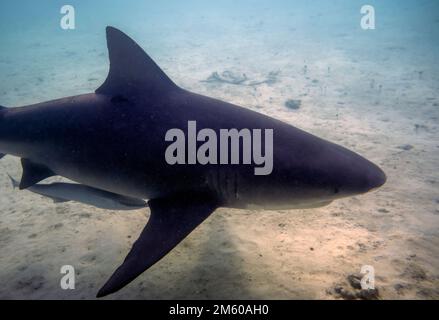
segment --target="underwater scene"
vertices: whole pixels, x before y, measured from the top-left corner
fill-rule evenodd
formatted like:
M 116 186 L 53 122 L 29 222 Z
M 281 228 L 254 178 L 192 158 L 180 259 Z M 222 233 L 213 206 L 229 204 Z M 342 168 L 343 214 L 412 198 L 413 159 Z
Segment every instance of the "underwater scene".
M 439 1 L 288 0 L 154 1 L 17 0 L 0 2 L 0 299 L 164 299 L 439 299 Z M 233 140 L 234 128 L 240 143 L 222 148 L 224 131 Z

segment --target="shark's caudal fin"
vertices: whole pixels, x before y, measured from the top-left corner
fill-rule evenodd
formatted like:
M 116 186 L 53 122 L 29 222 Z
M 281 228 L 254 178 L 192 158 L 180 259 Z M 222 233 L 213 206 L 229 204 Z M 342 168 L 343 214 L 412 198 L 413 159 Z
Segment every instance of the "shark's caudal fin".
M 7 109 L 6 107 L 0 105 L 0 121 L 1 119 L 3 116 L 3 115 Z M 1 159 L 7 154 L 0 153 L 0 159 Z
M 21 159 L 22 166 L 23 170 L 22 178 L 19 187 L 21 189 L 25 189 L 47 178 L 55 175 L 55 173 L 50 169 L 43 165 L 35 163 L 28 159 Z
M 187 236 L 192 231 L 210 215 L 218 206 L 215 200 L 208 197 L 195 197 L 191 196 L 159 199 L 149 201 L 151 212 L 149 221 L 122 264 L 114 273 L 104 286 L 98 292 L 97 297 L 102 297 L 117 291 L 129 283 L 164 256 Z
M 178 88 L 170 79 L 144 51 L 138 44 L 118 29 L 111 27 L 107 27 L 106 31 L 107 35 L 107 41 L 110 63 L 110 68 L 108 76 L 103 85 L 96 90 L 96 94 L 102 94 L 116 96 L 122 96 L 127 99 L 137 98 L 140 95 L 144 96 L 165 94 L 174 89 Z
M 4 115 L 8 109 L 9 108 L 0 105 L 0 121 L 1 119 Z

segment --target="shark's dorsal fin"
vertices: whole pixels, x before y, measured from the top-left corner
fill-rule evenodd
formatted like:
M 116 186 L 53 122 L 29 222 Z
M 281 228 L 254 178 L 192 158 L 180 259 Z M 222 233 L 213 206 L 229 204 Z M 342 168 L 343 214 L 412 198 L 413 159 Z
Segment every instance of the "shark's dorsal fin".
M 187 196 L 172 197 L 160 199 L 155 199 L 148 202 L 151 212 L 149 221 L 122 264 L 114 273 L 104 286 L 99 291 L 97 297 L 102 297 L 120 289 L 129 283 L 169 252 L 200 224 L 218 207 L 218 203 L 213 198 L 206 196 Z
M 154 96 L 167 93 L 172 90 L 178 88 L 172 81 L 148 55 L 144 51 L 138 44 L 125 34 L 116 28 L 111 27 L 107 27 L 106 31 L 107 35 L 107 43 L 109 54 L 110 64 L 110 68 L 108 76 L 105 82 L 96 91 L 97 94 L 102 94 L 114 96 L 122 96 L 129 100 L 138 97 L 139 95 Z
M 25 189 L 47 178 L 55 175 L 55 173 L 50 169 L 43 165 L 32 162 L 31 160 L 22 158 L 21 160 L 23 171 L 22 178 L 20 182 L 19 188 L 20 190 Z

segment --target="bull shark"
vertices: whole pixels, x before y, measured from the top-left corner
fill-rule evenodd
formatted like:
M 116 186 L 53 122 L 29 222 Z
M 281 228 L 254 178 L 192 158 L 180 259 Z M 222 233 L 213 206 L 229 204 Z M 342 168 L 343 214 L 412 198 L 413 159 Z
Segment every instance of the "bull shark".
M 257 207 L 269 210 L 281 208 L 310 208 L 326 205 L 334 200 L 367 192 L 382 186 L 386 180 L 384 172 L 376 165 L 354 152 L 270 117 L 229 103 L 190 92 L 176 85 L 130 37 L 113 27 L 107 27 L 106 31 L 110 65 L 108 77 L 95 92 L 16 108 L 0 108 L 0 152 L 21 158 L 23 172 L 19 187 L 26 189 L 51 176 L 58 175 L 87 186 L 138 199 L 149 199 L 150 219 L 123 262 L 99 291 L 96 297 L 103 297 L 121 289 L 162 258 L 217 209 L 221 207 L 244 209 Z M 171 165 L 164 159 L 169 142 L 164 139 L 169 129 L 186 130 L 190 121 L 196 121 L 198 128 L 208 128 L 217 133 L 224 128 L 273 130 L 272 172 L 265 175 L 255 175 L 253 166 L 246 164 L 182 164 Z

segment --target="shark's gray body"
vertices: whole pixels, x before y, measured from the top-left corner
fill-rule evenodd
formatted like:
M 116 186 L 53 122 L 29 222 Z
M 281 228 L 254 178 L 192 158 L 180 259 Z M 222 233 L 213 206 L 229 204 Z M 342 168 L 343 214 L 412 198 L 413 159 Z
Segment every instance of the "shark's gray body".
M 234 105 L 183 90 L 173 83 L 134 41 L 116 29 L 109 27 L 107 33 L 110 62 L 109 76 L 103 85 L 94 93 L 18 108 L 0 110 L 0 152 L 22 157 L 23 175 L 20 187 L 26 188 L 51 175 L 60 175 L 82 184 L 123 195 L 150 200 L 151 216 L 147 225 L 125 260 L 97 295 L 102 296 L 120 289 L 160 259 L 183 239 L 218 207 L 246 208 L 256 206 L 268 209 L 309 207 L 325 205 L 335 199 L 363 193 L 380 186 L 385 182 L 385 175 L 377 166 L 355 153 L 277 120 Z M 217 132 L 221 129 L 273 129 L 274 137 L 273 172 L 269 175 L 255 175 L 253 165 L 169 165 L 165 160 L 165 151 L 169 143 L 165 142 L 165 135 L 168 129 L 179 128 L 185 131 L 189 120 L 197 121 L 198 128 L 210 128 Z

